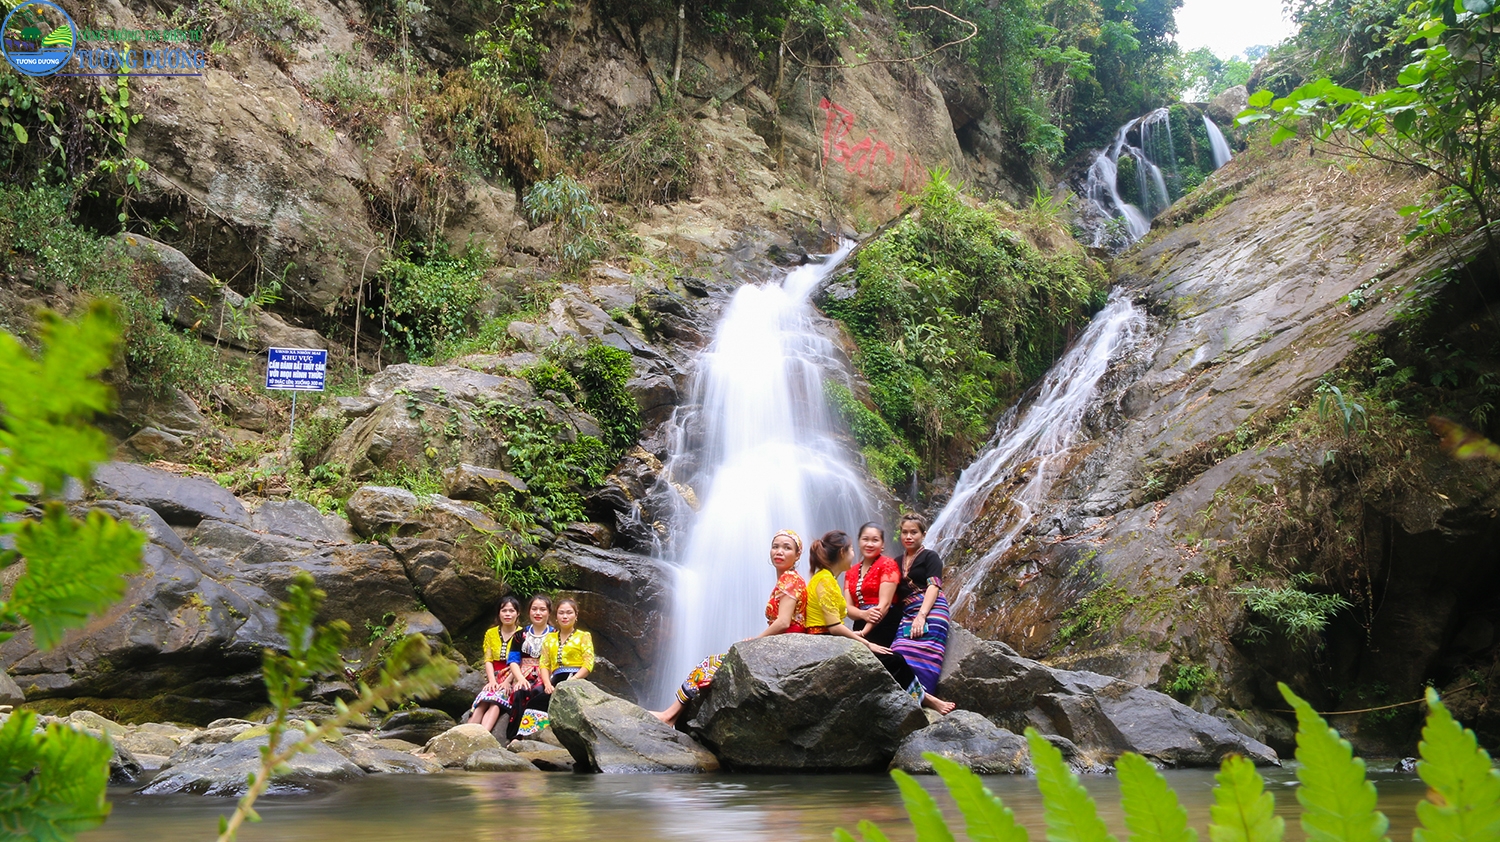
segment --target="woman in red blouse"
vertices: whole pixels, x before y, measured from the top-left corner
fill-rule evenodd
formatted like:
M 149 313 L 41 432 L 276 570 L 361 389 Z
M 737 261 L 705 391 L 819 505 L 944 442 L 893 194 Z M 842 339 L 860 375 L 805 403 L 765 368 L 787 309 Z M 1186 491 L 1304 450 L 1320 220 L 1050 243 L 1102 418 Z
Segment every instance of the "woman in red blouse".
M 786 633 L 801 633 L 806 631 L 807 583 L 795 568 L 802 551 L 802 540 L 794 530 L 786 529 L 773 536 L 769 560 L 779 576 L 765 607 L 766 628 L 750 639 Z M 677 691 L 675 701 L 664 710 L 651 712 L 662 722 L 673 725 L 685 706 L 711 683 L 726 654 L 717 654 L 709 657 L 695 667 Z
M 900 611 L 890 611 L 900 577 L 900 568 L 895 560 L 883 554 L 885 535 L 883 527 L 871 521 L 860 528 L 858 539 L 862 561 L 845 572 L 845 578 L 848 615 L 854 619 L 854 630 L 872 643 L 888 647 L 894 640 L 900 621 Z

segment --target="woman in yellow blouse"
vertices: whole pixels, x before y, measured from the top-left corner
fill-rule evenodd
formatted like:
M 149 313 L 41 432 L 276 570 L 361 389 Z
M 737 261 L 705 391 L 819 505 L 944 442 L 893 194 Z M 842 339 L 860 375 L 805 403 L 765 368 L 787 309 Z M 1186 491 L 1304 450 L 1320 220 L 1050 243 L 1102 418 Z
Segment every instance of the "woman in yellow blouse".
M 810 548 L 809 562 L 813 573 L 807 586 L 806 631 L 811 634 L 828 634 L 845 637 L 857 641 L 878 655 L 889 655 L 891 650 L 868 640 L 844 625 L 847 609 L 846 599 L 837 579 L 851 566 L 853 555 L 850 539 L 844 531 L 833 530 L 813 542 Z
M 594 669 L 595 655 L 591 633 L 577 629 L 578 605 L 572 598 L 564 598 L 557 603 L 555 612 L 558 629 L 544 637 L 540 665 L 544 691 L 549 697 L 554 691 L 555 685 L 571 678 L 583 679 Z

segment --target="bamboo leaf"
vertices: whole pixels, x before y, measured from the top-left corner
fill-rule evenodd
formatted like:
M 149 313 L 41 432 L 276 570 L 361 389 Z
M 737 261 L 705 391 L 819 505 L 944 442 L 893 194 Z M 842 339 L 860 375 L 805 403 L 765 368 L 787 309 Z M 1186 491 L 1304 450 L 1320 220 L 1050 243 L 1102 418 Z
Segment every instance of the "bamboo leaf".
M 1176 794 L 1150 762 L 1138 754 L 1126 753 L 1115 763 L 1121 789 L 1121 803 L 1131 842 L 1196 842 L 1197 832 L 1187 826 L 1187 813 L 1180 805 Z
M 923 754 L 933 765 L 935 771 L 945 782 L 951 795 L 965 816 L 968 839 L 972 842 L 1029 842 L 1028 833 L 1024 827 L 1016 823 L 1013 812 L 984 786 L 979 776 L 955 761 L 931 752 Z
M 1217 785 L 1214 789 L 1215 802 L 1210 811 L 1212 822 L 1208 830 L 1211 842 L 1281 842 L 1285 832 L 1285 820 L 1275 814 L 1275 800 L 1272 794 L 1264 791 L 1264 780 L 1256 770 L 1253 763 L 1244 757 L 1233 755 L 1224 760 L 1216 777 Z
M 1296 757 L 1301 764 L 1297 776 L 1302 785 L 1297 789 L 1297 797 L 1303 808 L 1301 824 L 1309 842 L 1388 842 L 1385 832 L 1388 827 L 1387 817 L 1376 809 L 1377 793 L 1373 783 L 1367 781 L 1364 761 L 1353 756 L 1352 747 L 1318 715 L 1306 701 L 1297 696 L 1284 684 L 1278 684 L 1282 694 L 1297 712 L 1298 725 Z
M 1025 731 L 1043 800 L 1048 842 L 1117 842 L 1098 817 L 1095 803 L 1063 760 L 1061 752 L 1032 727 Z
M 1464 842 L 1500 839 L 1500 773 L 1494 769 L 1489 754 L 1479 746 L 1474 732 L 1462 727 L 1439 701 L 1436 691 L 1428 688 L 1427 699 L 1430 710 L 1419 747 L 1422 758 L 1418 765 L 1418 774 L 1430 788 L 1428 799 L 1417 804 L 1417 814 L 1422 826 L 1414 830 L 1414 842 Z
M 897 784 L 914 827 L 917 842 L 954 842 L 954 837 L 948 828 L 935 800 L 919 783 L 908 774 L 899 770 L 894 770 L 890 773 Z

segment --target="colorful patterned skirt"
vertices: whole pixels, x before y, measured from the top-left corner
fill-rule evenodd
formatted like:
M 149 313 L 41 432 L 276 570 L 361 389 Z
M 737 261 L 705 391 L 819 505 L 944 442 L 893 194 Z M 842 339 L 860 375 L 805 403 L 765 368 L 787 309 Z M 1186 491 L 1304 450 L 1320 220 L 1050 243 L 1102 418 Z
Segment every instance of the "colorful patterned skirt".
M 492 690 L 487 687 L 481 690 L 470 708 L 476 708 L 483 703 L 495 704 L 503 708 L 509 709 L 511 705 L 511 698 L 512 692 L 509 686 L 498 686 Z M 492 661 L 497 676 L 502 675 L 506 668 L 505 664 Z
M 686 705 L 710 685 L 726 654 L 716 654 L 708 657 L 690 672 L 689 676 L 677 690 L 676 698 L 682 705 Z
M 942 668 L 949 628 L 949 608 L 944 595 L 939 593 L 926 619 L 925 633 L 917 639 L 911 639 L 912 625 L 924 599 L 924 592 L 918 591 L 909 596 L 904 602 L 901 622 L 895 639 L 889 648 L 901 655 L 927 693 L 934 693 Z

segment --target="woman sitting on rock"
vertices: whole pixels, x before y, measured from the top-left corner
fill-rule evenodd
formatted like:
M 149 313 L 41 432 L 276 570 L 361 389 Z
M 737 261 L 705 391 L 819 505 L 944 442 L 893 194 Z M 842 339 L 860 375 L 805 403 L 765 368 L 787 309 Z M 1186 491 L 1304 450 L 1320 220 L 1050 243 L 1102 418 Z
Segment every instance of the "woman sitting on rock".
M 777 532 L 771 541 L 770 561 L 779 576 L 766 605 L 765 614 L 768 626 L 752 639 L 786 633 L 804 632 L 807 602 L 806 582 L 794 568 L 801 555 L 802 545 L 798 534 L 790 529 Z M 666 724 L 673 725 L 687 704 L 709 686 L 725 655 L 717 654 L 708 657 L 695 668 L 677 691 L 675 701 L 663 711 L 654 711 L 653 715 Z
M 523 684 L 521 689 L 512 694 L 511 720 L 506 735 L 512 740 L 523 730 L 533 733 L 539 729 L 535 723 L 537 711 L 531 712 L 533 722 L 528 726 L 525 721 L 529 708 L 540 702 L 544 711 L 548 700 L 541 677 L 540 659 L 545 639 L 556 631 L 550 623 L 552 606 L 550 598 L 542 594 L 532 596 L 528 604 L 528 613 L 531 623 L 522 630 L 519 667 Z
M 933 695 L 941 672 L 948 633 L 949 609 L 941 588 L 942 561 L 935 551 L 923 547 L 927 526 L 926 521 L 915 513 L 902 517 L 900 532 L 904 553 L 901 563 L 902 578 L 898 583 L 896 595 L 902 606 L 902 618 L 891 649 L 901 655 L 915 679 L 906 683 L 901 675 L 896 675 L 898 682 L 905 683 L 913 696 L 920 696 L 924 705 L 946 715 L 956 706 Z
M 595 654 L 591 633 L 576 628 L 578 616 L 578 604 L 570 597 L 558 601 L 556 609 L 557 629 L 544 639 L 540 663 L 541 678 L 544 690 L 548 697 L 554 692 L 556 684 L 573 678 L 583 679 L 592 671 L 595 664 Z
M 809 561 L 813 574 L 807 584 L 807 632 L 811 634 L 828 634 L 856 640 L 878 655 L 889 655 L 892 651 L 857 634 L 844 624 L 847 609 L 845 596 L 836 578 L 850 569 L 853 555 L 851 543 L 847 534 L 839 530 L 832 530 L 813 542 L 810 548 Z
M 853 629 L 866 639 L 889 648 L 895 637 L 900 621 L 900 611 L 891 609 L 901 575 L 897 561 L 883 554 L 886 533 L 878 523 L 870 522 L 860 528 L 858 540 L 861 557 L 860 565 L 852 566 L 845 576 L 848 615 L 854 619 Z
M 517 624 L 521 611 L 520 600 L 510 594 L 501 599 L 497 611 L 497 625 L 487 630 L 483 639 L 483 653 L 487 683 L 475 699 L 471 721 L 482 725 L 488 730 L 492 730 L 503 712 L 510 713 L 515 692 L 529 687 L 521 671 L 521 643 L 524 636 Z

